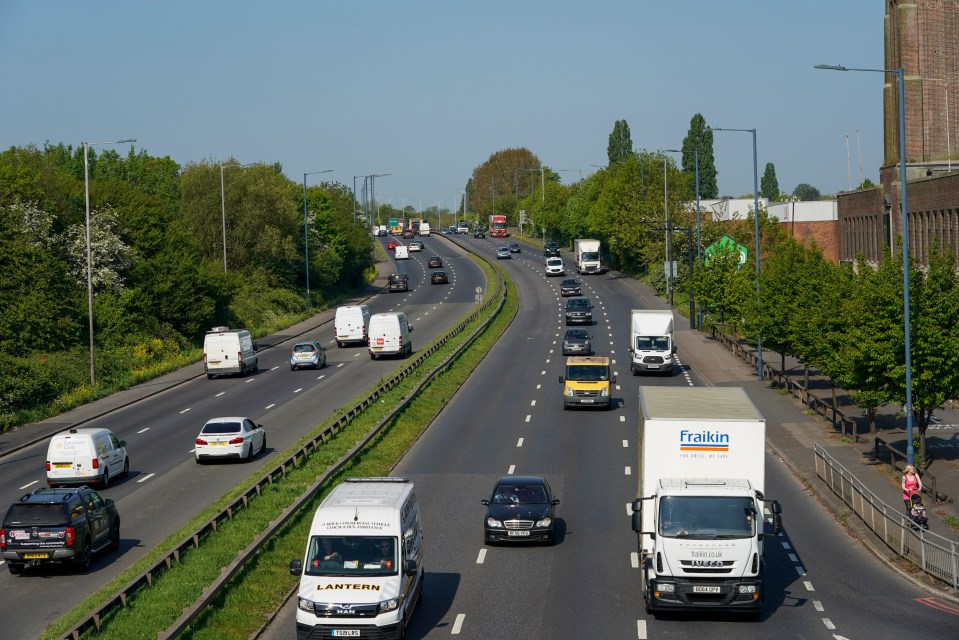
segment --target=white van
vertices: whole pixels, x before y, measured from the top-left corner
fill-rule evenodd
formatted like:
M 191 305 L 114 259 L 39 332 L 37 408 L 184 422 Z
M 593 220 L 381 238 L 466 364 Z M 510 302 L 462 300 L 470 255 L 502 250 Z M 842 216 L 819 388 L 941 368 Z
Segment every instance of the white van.
M 290 574 L 300 576 L 296 617 L 296 637 L 357 637 L 402 638 L 414 607 L 421 601 L 424 582 L 423 554 L 424 550 L 419 506 L 413 484 L 406 478 L 348 478 L 326 497 L 315 512 L 303 560 L 291 560 Z
M 565 275 L 565 267 L 563 259 L 558 257 L 548 257 L 545 264 L 546 276 L 560 276 Z
M 369 306 L 365 304 L 341 306 L 337 308 L 334 321 L 334 337 L 338 348 L 345 344 L 354 343 L 368 344 L 368 333 L 371 314 Z
M 409 324 L 405 313 L 401 312 L 376 313 L 371 317 L 369 329 L 369 348 L 370 358 L 375 360 L 382 355 L 404 355 L 412 353 L 412 344 L 410 335 L 413 330 L 413 326 Z
M 212 379 L 214 375 L 239 374 L 244 375 L 249 371 L 258 371 L 258 360 L 250 333 L 246 330 L 232 330 L 225 326 L 215 327 L 206 333 L 204 344 L 204 366 L 208 379 Z
M 398 244 L 395 249 L 395 253 L 394 256 L 396 260 L 409 259 L 409 247 L 406 245 L 402 245 Z
M 420 223 L 419 232 L 420 237 L 429 237 L 431 234 L 431 229 L 429 223 L 424 221 Z
M 129 475 L 129 460 L 126 449 L 126 442 L 121 440 L 111 430 L 100 428 L 74 428 L 54 435 L 49 444 L 46 459 L 46 474 L 47 484 L 51 487 L 70 484 L 95 484 L 106 488 L 112 478 Z

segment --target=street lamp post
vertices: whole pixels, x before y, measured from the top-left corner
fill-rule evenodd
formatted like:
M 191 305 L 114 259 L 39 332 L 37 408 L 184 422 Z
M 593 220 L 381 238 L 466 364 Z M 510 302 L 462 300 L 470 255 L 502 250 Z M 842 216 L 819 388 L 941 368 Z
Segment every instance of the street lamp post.
M 582 182 L 582 170 L 580 169 L 558 169 L 555 171 L 560 172 L 571 172 L 578 171 L 579 173 L 579 181 Z
M 701 258 L 702 254 L 701 243 L 701 218 L 700 197 L 699 174 L 698 147 L 694 149 L 695 175 L 696 207 L 697 213 L 697 261 Z M 698 319 L 697 325 L 700 330 L 702 327 L 702 309 L 700 305 L 697 317 Z
M 310 285 L 309 274 L 309 252 L 308 229 L 307 200 L 307 189 L 306 180 L 307 176 L 332 172 L 334 170 L 330 169 L 321 171 L 303 173 L 303 191 L 304 231 L 305 259 L 306 296 L 307 309 L 311 309 Z
M 84 160 L 86 228 L 87 269 L 88 291 L 88 321 L 90 368 L 90 377 L 91 387 L 95 386 L 96 382 L 95 373 L 93 304 L 92 269 L 91 224 L 89 186 L 89 168 L 88 151 L 91 146 L 102 145 L 123 144 L 137 141 L 133 139 L 122 139 L 115 141 L 83 142 L 84 152 Z
M 673 305 L 673 288 L 672 284 L 673 280 L 672 243 L 670 229 L 671 228 L 668 207 L 667 184 L 667 156 L 663 155 L 664 167 L 664 209 L 666 225 L 666 252 L 667 280 L 667 285 L 668 301 L 671 308 Z M 680 150 L 670 149 L 664 149 L 663 153 L 680 153 Z
M 854 71 L 873 72 L 896 75 L 898 90 L 899 151 L 901 191 L 902 246 L 905 353 L 906 414 L 907 428 L 907 464 L 914 464 L 912 387 L 910 302 L 909 277 L 909 256 L 908 249 L 909 243 L 907 213 L 907 184 L 905 126 L 904 69 L 876 69 L 848 68 L 838 65 L 815 65 L 816 69 L 843 71 Z
M 225 204 L 225 194 L 224 171 L 228 168 L 245 168 L 259 163 L 250 163 L 241 165 L 236 164 L 224 165 L 220 164 L 221 182 L 221 204 L 222 226 L 223 259 L 224 273 L 227 273 L 227 252 L 226 229 Z
M 757 301 L 760 296 L 759 282 L 760 266 L 760 242 L 759 221 L 758 198 L 759 189 L 758 184 L 757 136 L 757 129 L 741 129 L 710 127 L 710 130 L 717 131 L 730 131 L 747 132 L 752 134 L 753 144 L 754 178 L 754 211 L 755 233 L 755 266 Z M 757 367 L 758 376 L 759 380 L 763 380 L 763 370 L 761 334 L 757 333 L 757 352 L 758 356 Z

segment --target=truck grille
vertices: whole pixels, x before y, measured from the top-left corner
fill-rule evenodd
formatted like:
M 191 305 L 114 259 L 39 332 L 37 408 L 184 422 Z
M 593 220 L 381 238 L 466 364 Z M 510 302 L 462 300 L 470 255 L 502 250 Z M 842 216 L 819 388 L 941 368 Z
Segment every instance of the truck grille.
M 324 618 L 368 618 L 377 616 L 378 604 L 356 604 L 324 603 L 316 602 L 314 605 L 314 612 L 317 617 Z
M 660 356 L 643 356 L 643 362 L 647 364 L 664 364 L 664 358 Z
M 682 560 L 680 563 L 682 568 L 685 573 L 703 574 L 727 574 L 731 573 L 735 565 L 735 561 L 710 561 L 706 564 L 701 563 L 697 564 L 689 560 Z

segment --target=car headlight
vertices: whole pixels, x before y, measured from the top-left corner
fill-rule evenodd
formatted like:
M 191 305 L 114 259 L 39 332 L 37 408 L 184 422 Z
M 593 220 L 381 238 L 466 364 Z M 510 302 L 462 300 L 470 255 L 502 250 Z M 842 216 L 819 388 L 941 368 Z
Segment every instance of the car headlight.
M 609 394 L 610 390 L 608 386 L 604 387 L 601 391 L 601 397 L 605 397 L 609 396 Z
M 755 585 L 739 585 L 738 589 L 739 593 L 744 594 L 755 594 L 757 589 Z
M 300 597 L 298 600 L 298 608 L 303 611 L 311 613 L 315 613 L 314 602 L 308 599 Z
M 501 521 L 491 517 L 488 517 L 486 521 L 487 526 L 494 528 L 500 528 L 503 526 Z
M 567 386 L 565 389 L 565 395 L 571 397 L 575 395 L 575 393 L 572 387 Z
M 383 601 L 379 603 L 378 613 L 384 613 L 395 610 L 398 606 L 399 601 L 398 597 L 390 600 Z
M 535 526 L 539 528 L 548 527 L 551 525 L 552 521 L 551 517 L 546 517 L 541 519 L 536 522 Z

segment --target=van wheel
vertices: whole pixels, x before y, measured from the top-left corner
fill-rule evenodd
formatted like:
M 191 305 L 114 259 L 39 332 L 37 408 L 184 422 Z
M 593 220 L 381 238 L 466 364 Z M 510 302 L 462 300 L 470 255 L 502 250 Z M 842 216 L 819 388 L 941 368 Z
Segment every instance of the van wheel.
M 11 574 L 16 575 L 21 574 L 24 568 L 24 564 L 14 563 L 7 563 L 8 569 Z
M 208 380 L 212 380 L 214 376 L 213 374 L 207 374 L 207 376 Z
M 84 572 L 89 571 L 91 564 L 92 556 L 89 539 L 85 539 L 79 553 L 75 558 L 75 564 L 77 569 Z
M 374 353 L 370 353 L 370 359 L 372 360 L 376 360 L 377 358 L 376 354 Z
M 109 474 L 109 469 L 104 467 L 104 471 L 102 476 L 101 485 L 102 488 L 105 489 L 109 486 L 110 479 Z
M 128 457 L 126 458 L 124 462 L 124 466 L 122 474 L 123 477 L 128 477 L 129 475 L 129 470 L 130 466 Z
M 343 347 L 343 343 L 338 340 L 337 339 L 336 344 L 337 348 L 341 348 Z

